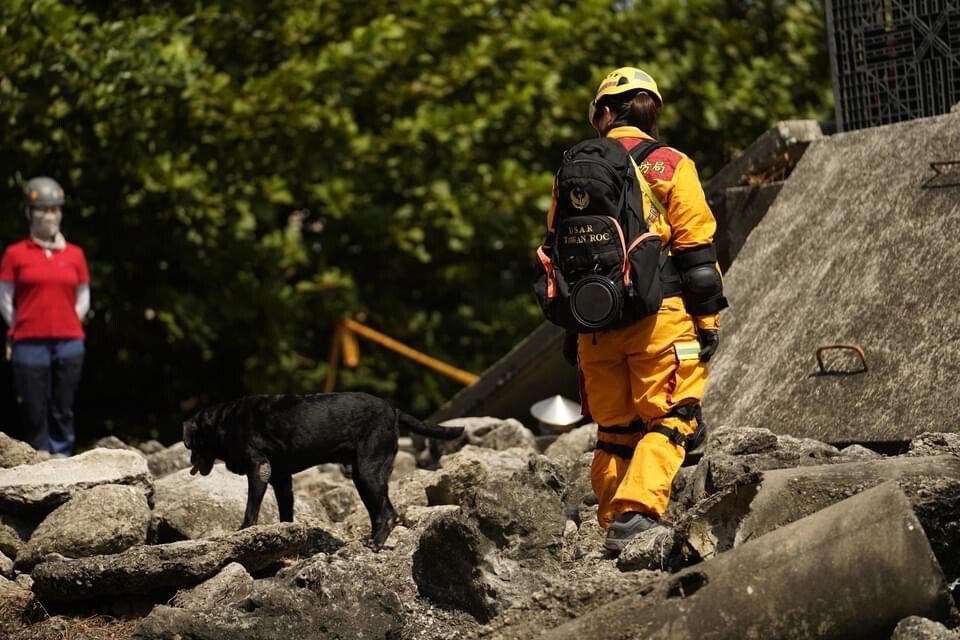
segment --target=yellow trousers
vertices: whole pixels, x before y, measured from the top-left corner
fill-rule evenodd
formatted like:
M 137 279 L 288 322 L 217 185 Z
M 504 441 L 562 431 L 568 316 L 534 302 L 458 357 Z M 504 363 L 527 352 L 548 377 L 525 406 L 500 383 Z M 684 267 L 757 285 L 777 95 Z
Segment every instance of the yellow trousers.
M 649 427 L 659 424 L 690 436 L 696 429 L 696 420 L 666 415 L 679 405 L 698 404 L 702 398 L 707 379 L 707 365 L 696 356 L 698 344 L 694 320 L 686 311 L 680 296 L 665 299 L 658 313 L 622 329 L 579 336 L 578 349 L 586 409 L 601 427 L 625 427 L 640 419 Z M 598 501 L 598 519 L 602 527 L 608 527 L 617 513 L 640 511 L 659 518 L 667 509 L 672 482 L 684 459 L 685 447 L 671 441 L 667 436 L 657 432 L 605 433 L 598 431 L 598 441 L 633 449 L 633 456 L 628 458 L 599 449 L 595 451 L 591 469 L 591 482 Z

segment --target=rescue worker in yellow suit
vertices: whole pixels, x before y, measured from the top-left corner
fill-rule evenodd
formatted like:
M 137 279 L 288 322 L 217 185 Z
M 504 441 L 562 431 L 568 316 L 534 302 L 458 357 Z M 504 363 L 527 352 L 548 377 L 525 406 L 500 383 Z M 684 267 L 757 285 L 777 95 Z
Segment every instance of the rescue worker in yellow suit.
M 642 532 L 656 525 L 668 506 L 672 482 L 685 457 L 686 449 L 704 434 L 700 405 L 707 380 L 707 363 L 719 345 L 719 311 L 727 306 L 713 243 L 716 223 L 707 203 L 693 161 L 672 147 L 658 147 L 637 166 L 643 180 L 643 208 L 649 228 L 661 237 L 661 247 L 670 251 L 668 266 L 678 277 L 674 291 L 665 283 L 665 296 L 658 312 L 619 329 L 588 334 L 568 334 L 563 354 L 580 368 L 584 409 L 598 424 L 597 446 L 591 468 L 592 486 L 598 501 L 598 521 L 607 530 L 604 547 L 617 553 Z M 589 121 L 599 135 L 618 140 L 628 149 L 656 136 L 656 119 L 663 100 L 654 79 L 640 69 L 628 67 L 614 70 L 601 83 L 589 111 Z M 553 205 L 547 219 L 548 230 L 553 228 Z

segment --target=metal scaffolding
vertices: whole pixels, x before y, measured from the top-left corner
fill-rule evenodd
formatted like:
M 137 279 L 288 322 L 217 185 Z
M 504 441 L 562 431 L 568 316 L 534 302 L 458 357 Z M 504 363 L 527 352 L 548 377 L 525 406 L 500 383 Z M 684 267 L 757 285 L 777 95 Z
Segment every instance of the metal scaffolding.
M 960 0 L 827 0 L 827 23 L 835 97 L 838 130 L 847 131 L 946 113 L 960 101 Z

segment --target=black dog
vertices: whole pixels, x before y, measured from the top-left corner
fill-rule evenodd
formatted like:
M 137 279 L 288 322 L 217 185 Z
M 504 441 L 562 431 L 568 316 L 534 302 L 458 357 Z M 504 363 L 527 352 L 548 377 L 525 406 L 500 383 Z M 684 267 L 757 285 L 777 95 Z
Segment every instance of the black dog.
M 444 428 L 426 424 L 392 407 L 383 400 L 364 393 L 330 393 L 307 395 L 269 395 L 251 396 L 205 408 L 183 424 L 183 442 L 191 452 L 191 474 L 209 475 L 215 459 L 222 459 L 231 472 L 247 475 L 248 495 L 242 528 L 255 524 L 268 482 L 274 488 L 281 521 L 293 521 L 292 474 L 321 463 L 351 464 L 353 481 L 371 518 L 373 548 L 380 549 L 396 523 L 396 513 L 388 497 L 388 482 L 398 448 L 398 425 L 421 435 L 445 439 L 457 438 L 463 431 L 462 427 Z

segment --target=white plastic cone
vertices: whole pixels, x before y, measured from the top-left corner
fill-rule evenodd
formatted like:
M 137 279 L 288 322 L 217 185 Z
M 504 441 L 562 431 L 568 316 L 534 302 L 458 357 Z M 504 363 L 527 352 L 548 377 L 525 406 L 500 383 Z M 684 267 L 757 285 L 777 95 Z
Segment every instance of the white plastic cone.
M 571 425 L 579 421 L 582 417 L 580 404 L 567 399 L 560 395 L 556 395 L 533 404 L 530 410 L 531 415 L 545 425 L 564 427 Z

